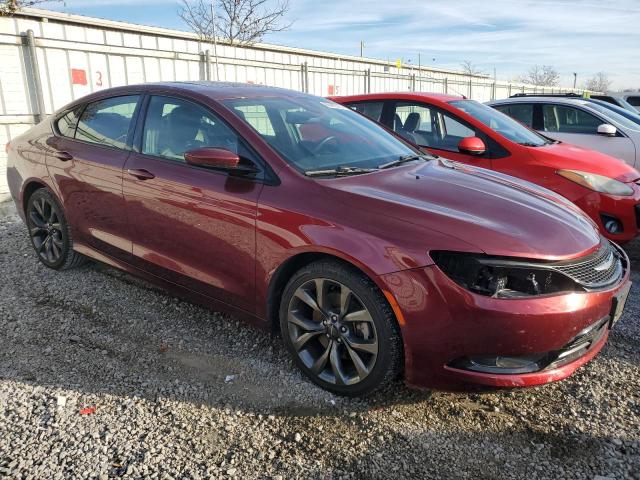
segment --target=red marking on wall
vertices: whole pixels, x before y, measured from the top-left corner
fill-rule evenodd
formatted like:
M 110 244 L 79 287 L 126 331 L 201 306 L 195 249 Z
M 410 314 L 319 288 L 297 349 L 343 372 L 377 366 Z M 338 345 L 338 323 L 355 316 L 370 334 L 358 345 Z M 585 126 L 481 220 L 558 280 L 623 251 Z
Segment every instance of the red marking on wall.
M 328 94 L 329 96 L 334 95 L 338 95 L 339 93 L 340 87 L 336 85 L 328 85 Z
M 87 85 L 87 78 L 86 71 L 82 69 L 71 69 L 72 84 L 85 85 Z

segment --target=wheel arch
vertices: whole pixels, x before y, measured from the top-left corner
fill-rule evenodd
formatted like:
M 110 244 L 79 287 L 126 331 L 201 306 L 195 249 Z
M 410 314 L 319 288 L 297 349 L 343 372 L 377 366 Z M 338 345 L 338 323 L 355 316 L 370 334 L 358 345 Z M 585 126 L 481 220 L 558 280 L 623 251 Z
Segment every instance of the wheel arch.
M 38 190 L 44 188 L 48 189 L 54 196 L 57 200 L 57 195 L 53 191 L 46 183 L 40 180 L 34 179 L 25 183 L 22 191 L 21 206 L 23 212 L 26 216 L 27 209 L 27 205 L 30 197 Z
M 372 281 L 379 289 L 393 310 L 396 317 L 398 313 L 389 297 L 390 293 L 386 290 L 378 277 L 365 266 L 330 252 L 320 251 L 307 251 L 293 255 L 280 264 L 271 276 L 267 293 L 267 320 L 269 327 L 272 332 L 279 332 L 279 314 L 280 304 L 285 287 L 289 280 L 295 272 L 314 262 L 322 260 L 334 261 L 353 269 L 364 275 Z M 397 317 L 396 321 L 400 321 Z

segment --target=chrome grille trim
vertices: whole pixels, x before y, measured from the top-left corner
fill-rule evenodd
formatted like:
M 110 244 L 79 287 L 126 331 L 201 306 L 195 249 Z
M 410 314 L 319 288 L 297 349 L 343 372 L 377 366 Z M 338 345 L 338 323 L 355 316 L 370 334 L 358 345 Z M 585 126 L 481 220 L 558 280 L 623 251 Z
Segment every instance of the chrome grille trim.
M 570 278 L 578 284 L 590 289 L 601 288 L 616 283 L 622 276 L 624 272 L 622 258 L 615 247 L 607 240 L 603 239 L 601 248 L 593 254 L 585 258 L 550 266 L 554 270 Z

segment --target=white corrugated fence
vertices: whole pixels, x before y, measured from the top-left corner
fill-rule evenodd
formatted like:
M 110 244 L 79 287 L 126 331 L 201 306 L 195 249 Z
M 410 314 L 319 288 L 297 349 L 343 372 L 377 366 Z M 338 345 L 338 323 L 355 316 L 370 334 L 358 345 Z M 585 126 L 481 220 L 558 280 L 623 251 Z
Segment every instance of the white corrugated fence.
M 304 91 L 317 95 L 341 95 L 390 91 L 423 91 L 460 94 L 481 101 L 505 97 L 518 92 L 546 92 L 573 91 L 569 89 L 552 89 L 497 81 L 487 76 L 469 76 L 457 71 L 395 64 L 390 62 L 266 44 L 242 47 L 219 43 L 216 48 L 218 62 L 214 60 L 214 46 L 189 33 L 35 9 L 26 9 L 12 17 L 0 17 L 0 167 L 0 201 L 7 198 L 5 143 L 29 128 L 43 115 L 49 114 L 71 101 L 94 91 L 115 86 L 145 82 L 183 80 L 216 80 L 255 83 Z

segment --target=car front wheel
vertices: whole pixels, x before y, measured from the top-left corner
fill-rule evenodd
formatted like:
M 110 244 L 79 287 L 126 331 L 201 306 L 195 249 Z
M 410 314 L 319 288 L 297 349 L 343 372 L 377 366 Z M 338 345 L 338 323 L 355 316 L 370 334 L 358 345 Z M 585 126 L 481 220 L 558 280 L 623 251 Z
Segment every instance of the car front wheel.
M 354 396 L 368 394 L 390 382 L 401 372 L 403 359 L 400 331 L 393 312 L 377 286 L 367 277 L 353 268 L 334 261 L 321 261 L 313 263 L 295 273 L 284 290 L 280 311 L 280 325 L 283 338 L 297 365 L 313 382 L 328 390 L 341 395 Z

